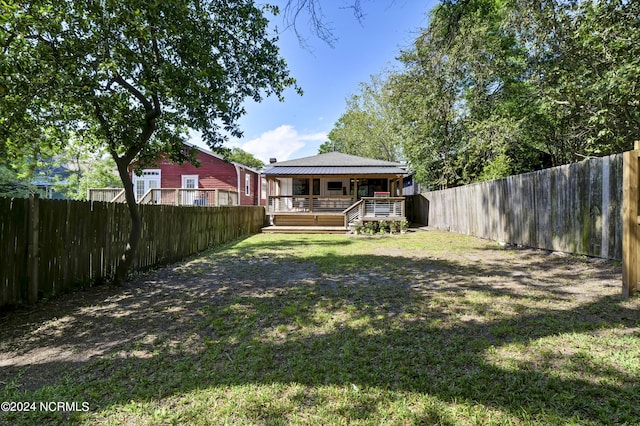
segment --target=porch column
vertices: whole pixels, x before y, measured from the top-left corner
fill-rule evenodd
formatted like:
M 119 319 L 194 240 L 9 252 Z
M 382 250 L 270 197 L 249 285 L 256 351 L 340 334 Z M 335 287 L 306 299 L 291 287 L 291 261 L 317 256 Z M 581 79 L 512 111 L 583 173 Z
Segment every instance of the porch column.
M 358 181 L 357 177 L 353 176 L 354 186 L 354 198 L 353 203 L 357 202 L 358 198 Z
M 314 193 L 313 188 L 314 176 L 312 176 L 308 179 L 309 195 L 309 211 L 312 212 L 313 212 L 313 197 L 314 199 L 313 191 Z
M 267 188 L 267 193 L 266 206 L 265 206 L 267 211 L 269 211 L 271 205 L 271 198 L 274 196 L 275 186 L 277 183 L 277 181 L 275 177 L 267 176 L 266 182 Z

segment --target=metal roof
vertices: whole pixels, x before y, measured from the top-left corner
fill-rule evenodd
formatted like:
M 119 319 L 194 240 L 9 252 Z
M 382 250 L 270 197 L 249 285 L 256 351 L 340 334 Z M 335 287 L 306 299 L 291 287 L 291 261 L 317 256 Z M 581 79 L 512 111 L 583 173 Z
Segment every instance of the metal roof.
M 277 167 L 290 166 L 374 166 L 399 166 L 399 163 L 361 157 L 337 152 L 331 152 L 329 153 L 321 154 L 314 156 L 279 162 L 271 164 L 266 167 L 273 166 Z
M 389 175 L 406 174 L 405 170 L 401 168 L 399 163 L 361 157 L 335 152 L 292 160 L 274 163 L 267 166 L 264 175 L 378 175 Z
M 265 171 L 264 175 L 402 175 L 406 174 L 406 171 L 398 167 L 370 167 L 365 166 L 361 167 L 331 167 L 327 166 L 323 167 L 274 167 Z

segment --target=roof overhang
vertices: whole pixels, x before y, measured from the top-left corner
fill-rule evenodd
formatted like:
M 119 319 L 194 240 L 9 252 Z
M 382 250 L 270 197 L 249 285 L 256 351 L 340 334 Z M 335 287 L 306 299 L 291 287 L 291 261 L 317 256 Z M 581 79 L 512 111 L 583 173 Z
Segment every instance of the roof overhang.
M 405 175 L 406 171 L 398 167 L 355 166 L 347 167 L 335 166 L 313 167 L 279 166 L 265 170 L 263 174 L 267 176 L 357 176 L 394 176 Z

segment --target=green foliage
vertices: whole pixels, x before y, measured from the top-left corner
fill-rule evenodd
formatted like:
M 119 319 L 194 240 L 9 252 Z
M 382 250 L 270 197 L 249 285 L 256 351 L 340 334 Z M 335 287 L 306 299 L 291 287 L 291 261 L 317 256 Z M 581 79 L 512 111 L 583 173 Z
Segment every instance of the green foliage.
M 55 163 L 69 168 L 69 176 L 65 179 L 57 179 L 53 189 L 61 193 L 67 198 L 79 200 L 85 200 L 89 188 L 107 188 L 122 187 L 121 181 L 117 174 L 117 169 L 114 161 L 105 150 L 99 148 L 94 152 L 89 150 L 86 146 L 76 140 L 71 140 L 61 155 L 55 156 Z
M 71 1 L 32 0 L 27 2 L 4 1 L 0 15 L 0 151 L 22 151 L 21 146 L 59 146 L 73 135 L 91 146 L 96 155 L 102 147 L 113 157 L 125 190 L 133 225 L 129 244 L 117 276 L 123 277 L 135 253 L 141 230 L 141 225 L 128 168 L 135 158 L 140 167 L 155 161 L 160 153 L 165 153 L 174 163 L 193 159 L 195 150 L 185 150 L 183 144 L 189 127 L 200 132 L 211 148 L 222 144 L 228 135 L 241 136 L 237 121 L 246 112 L 241 103 L 248 97 L 257 102 L 272 94 L 282 98 L 285 88 L 296 85 L 276 44 L 278 38 L 270 33 L 265 13 L 277 13 L 277 8 L 267 6 L 257 7 L 252 0 L 240 0 L 235 2 L 168 0 L 153 2 L 138 0 Z
M 384 75 L 373 75 L 370 83 L 361 83 L 359 93 L 352 96 L 347 101 L 347 111 L 341 116 L 328 136 L 329 140 L 320 146 L 319 153 L 336 151 L 369 158 L 374 158 L 389 161 L 398 161 L 401 157 L 401 139 L 396 129 L 395 125 L 398 121 L 397 111 L 392 108 L 389 99 L 391 95 L 390 89 Z
M 392 234 L 403 233 L 407 231 L 409 222 L 405 219 L 401 220 L 393 220 L 369 221 L 365 222 L 359 221 L 353 227 L 353 231 L 355 235 L 364 234 L 372 235 L 379 234 Z
M 13 197 L 22 198 L 27 197 L 36 191 L 26 180 L 20 178 L 17 173 L 6 166 L 0 164 L 0 197 L 7 198 L 15 198 Z
M 224 156 L 226 160 L 238 163 L 252 168 L 258 170 L 262 169 L 266 165 L 262 161 L 257 158 L 252 154 L 245 151 L 238 147 L 234 147 L 226 151 Z
M 399 54 L 405 68 L 388 76 L 383 82 L 379 79 L 361 86 L 361 92 L 348 100 L 346 111 L 335 126 L 321 150 L 332 150 L 369 155 L 379 134 L 383 140 L 400 141 L 396 146 L 415 171 L 417 180 L 428 188 L 443 188 L 521 173 L 630 149 L 640 136 L 640 114 L 637 83 L 640 79 L 640 20 L 640 2 L 610 1 L 533 2 L 526 0 L 452 0 L 439 3 L 429 14 L 429 24 L 415 40 L 413 46 Z M 372 151 L 384 154 L 379 146 Z
M 204 138 L 212 147 L 223 143 L 226 131 L 235 136 L 241 135 L 236 121 L 244 112 L 242 102 L 247 96 L 259 102 L 265 94 L 281 95 L 285 88 L 294 84 L 288 73 L 284 60 L 278 56 L 277 38 L 267 34 L 268 21 L 252 1 L 244 0 L 231 7 L 223 3 L 210 1 L 200 2 L 168 1 L 152 3 L 134 0 L 125 3 L 109 0 L 100 3 L 91 1 L 69 2 L 54 5 L 47 0 L 33 0 L 27 5 L 9 2 L 1 17 L 0 41 L 5 48 L 2 54 L 2 106 L 12 123 L 28 122 L 27 116 L 18 116 L 19 112 L 29 112 L 31 117 L 40 121 L 27 127 L 35 129 L 43 129 L 43 123 L 54 118 L 63 130 L 69 128 L 98 136 L 98 141 L 120 156 L 135 153 L 148 160 L 162 150 L 179 159 L 185 157 L 181 144 L 187 126 L 202 131 Z M 24 107 L 16 112 L 8 109 L 22 103 Z

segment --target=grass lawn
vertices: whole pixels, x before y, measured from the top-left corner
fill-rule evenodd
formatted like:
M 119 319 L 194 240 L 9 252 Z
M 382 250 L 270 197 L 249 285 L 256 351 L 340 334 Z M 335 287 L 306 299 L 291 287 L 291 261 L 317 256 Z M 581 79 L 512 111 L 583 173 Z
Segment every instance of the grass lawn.
M 87 402 L 90 410 L 0 413 L 0 423 L 9 424 L 292 424 L 346 424 L 539 425 L 640 424 L 640 298 L 621 300 L 620 266 L 613 263 L 530 250 L 504 248 L 492 242 L 444 232 L 421 232 L 402 235 L 365 237 L 325 235 L 257 235 L 211 251 L 183 263 L 144 274 L 123 288 L 98 288 L 41 304 L 35 313 L 10 313 L 0 317 L 4 332 L 0 341 L 0 399 L 4 401 L 44 401 Z

